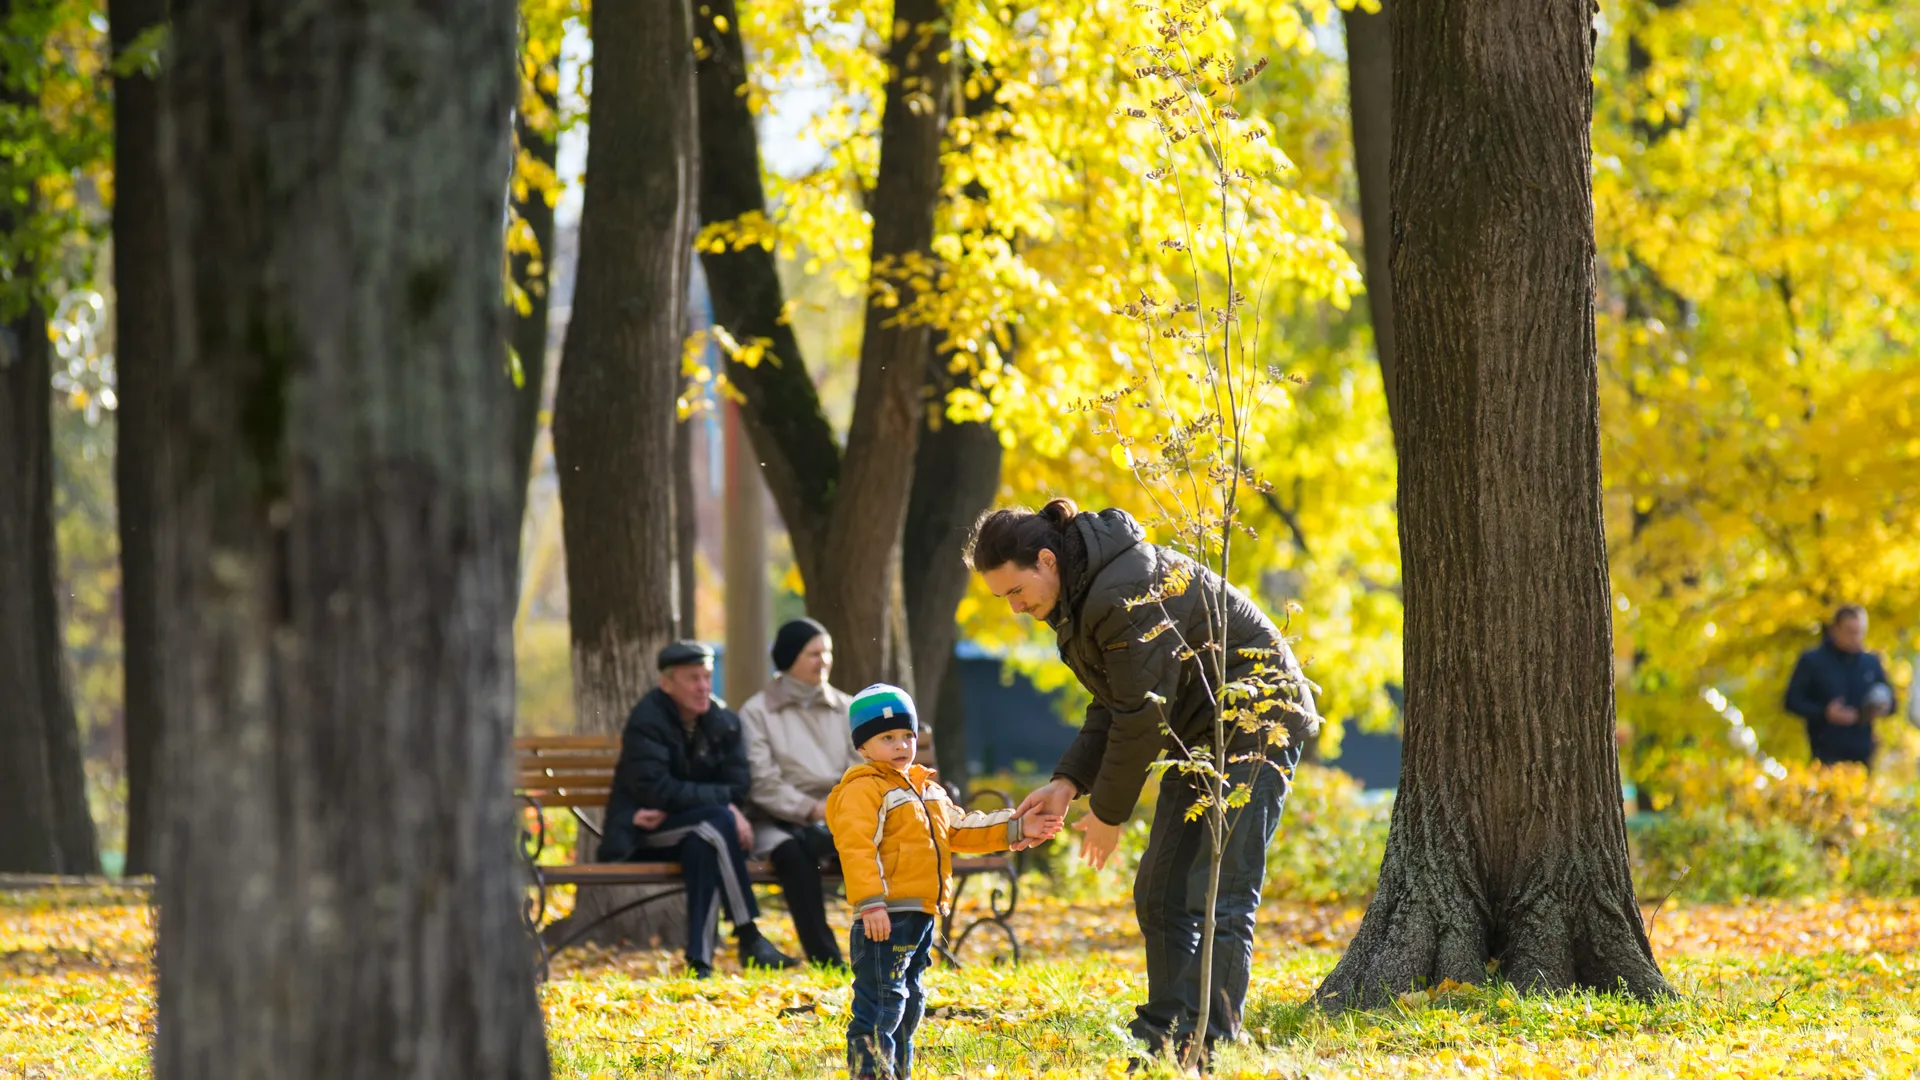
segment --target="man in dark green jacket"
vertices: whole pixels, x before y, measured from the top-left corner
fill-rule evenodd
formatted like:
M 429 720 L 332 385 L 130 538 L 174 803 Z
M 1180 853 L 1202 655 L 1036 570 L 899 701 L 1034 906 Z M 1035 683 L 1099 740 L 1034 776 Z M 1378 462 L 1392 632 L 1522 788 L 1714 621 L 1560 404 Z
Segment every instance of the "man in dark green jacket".
M 1319 727 L 1309 686 L 1278 629 L 1245 595 L 1179 552 L 1147 542 L 1138 523 L 1121 509 L 1081 514 L 1069 500 L 1056 499 L 1041 511 L 999 510 L 982 517 L 968 551 L 968 563 L 1015 612 L 1044 620 L 1055 630 L 1062 659 L 1092 696 L 1080 734 L 1060 761 L 1052 781 L 1022 802 L 1020 814 L 1035 806 L 1062 815 L 1073 798 L 1088 795 L 1091 815 L 1073 826 L 1084 834 L 1083 855 L 1097 869 L 1108 859 L 1158 757 L 1203 754 L 1214 743 L 1220 663 L 1225 660 L 1225 684 L 1254 687 L 1258 715 L 1269 730 L 1230 730 L 1228 783 L 1248 791 L 1248 800 L 1231 813 L 1216 907 L 1215 962 L 1207 1043 L 1237 1036 L 1251 964 L 1253 919 L 1264 877 L 1265 858 L 1302 745 Z M 1137 1009 L 1131 1032 L 1157 1054 L 1192 1037 L 1200 999 L 1198 947 L 1205 901 L 1208 824 L 1189 812 L 1203 794 L 1193 777 L 1170 767 L 1162 780 L 1148 845 L 1135 881 L 1135 905 L 1147 952 L 1148 1001 Z M 1275 725 L 1285 731 L 1283 745 L 1274 746 Z

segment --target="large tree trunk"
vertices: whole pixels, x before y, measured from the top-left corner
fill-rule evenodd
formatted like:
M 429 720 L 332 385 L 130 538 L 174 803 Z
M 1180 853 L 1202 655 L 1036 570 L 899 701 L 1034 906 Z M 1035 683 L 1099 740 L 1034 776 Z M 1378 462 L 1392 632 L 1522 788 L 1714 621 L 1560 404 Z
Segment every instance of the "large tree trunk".
M 0 815 L 0 833 L 18 832 L 0 839 L 0 869 L 74 874 L 99 873 L 97 842 L 86 802 L 84 766 L 65 662 L 61 614 L 57 600 L 58 566 L 53 517 L 53 454 L 49 341 L 32 251 L 13 242 L 35 214 L 31 192 L 0 192 L 0 243 L 18 248 L 8 279 L 0 289 L 0 403 L 0 518 L 0 622 L 0 750 L 7 758 L 0 766 L 0 814 L 20 813 L 18 827 Z M 20 74 L 0 63 L 0 86 L 6 107 L 31 109 L 36 104 Z M 14 4 L 0 0 L 0 24 L 12 17 Z
M 1366 1006 L 1438 981 L 1484 982 L 1490 958 L 1515 985 L 1549 991 L 1578 986 L 1647 996 L 1669 992 L 1652 956 L 1630 881 L 1616 757 L 1608 580 L 1600 501 L 1589 136 L 1593 34 L 1588 0 L 1558 0 L 1544 8 L 1515 1 L 1395 0 L 1394 23 L 1393 271 L 1400 350 L 1401 540 L 1407 586 L 1405 762 L 1377 893 L 1349 950 L 1315 996 L 1325 1006 Z
M 544 396 L 549 334 L 550 290 L 555 252 L 556 211 L 541 191 L 528 187 L 523 198 L 516 197 L 516 211 L 528 226 L 538 253 L 513 255 L 510 268 L 514 280 L 527 298 L 527 311 L 514 311 L 509 339 L 519 364 L 520 380 L 514 393 L 509 454 L 514 472 L 515 522 L 523 521 Z M 549 172 L 557 167 L 557 132 L 530 121 L 525 111 L 516 111 L 516 131 L 519 147 L 531 160 Z M 558 114 L 558 96 L 547 91 L 545 81 L 537 81 L 535 89 L 550 116 Z M 520 531 L 516 531 L 510 565 L 518 570 Z M 557 76 L 557 59 L 541 76 Z M 559 42 L 551 42 L 551 55 L 558 56 Z
M 686 333 L 698 179 L 691 10 L 687 0 L 668 0 L 659 6 L 601 5 L 592 14 L 594 78 L 577 281 L 559 376 L 553 431 L 567 568 L 577 726 L 584 732 L 618 734 L 633 705 L 657 682 L 655 656 L 677 631 L 675 450 L 680 363 Z M 684 923 L 684 904 L 676 899 L 615 920 L 596 932 L 600 939 L 645 941 Z M 635 896 L 631 889 L 584 890 L 572 917 L 549 932 L 565 935 L 576 921 L 591 921 Z M 579 855 L 594 859 L 593 843 L 586 840 Z
M 827 536 L 825 571 L 818 582 L 809 582 L 809 610 L 835 633 L 836 664 L 848 685 L 860 686 L 888 674 L 895 635 L 890 631 L 901 540 L 923 418 L 922 399 L 930 338 L 929 326 L 909 314 L 918 297 L 906 278 L 923 275 L 930 260 L 935 212 L 942 181 L 940 150 L 950 107 L 953 66 L 949 53 L 949 12 L 942 0 L 896 0 L 887 64 L 887 95 L 882 117 L 877 178 L 871 198 L 873 280 L 869 285 L 854 411 Z
M 840 451 L 784 309 L 785 300 L 772 251 L 751 243 L 740 250 L 702 251 L 701 262 L 708 284 L 714 323 L 741 341 L 770 341 L 765 359 L 753 366 L 729 361 L 725 374 L 745 394 L 739 410 L 791 541 L 802 578 L 810 590 L 820 574 L 826 527 L 840 473 Z M 707 0 L 694 27 L 700 42 L 697 76 L 700 175 L 699 212 L 701 225 L 724 223 L 767 210 L 754 117 L 740 89 L 747 81 L 747 64 L 734 0 Z
M 160 540 L 167 717 L 158 881 L 156 1078 L 429 1076 L 543 1078 L 549 1073 L 531 962 L 518 918 L 524 873 L 514 850 L 510 779 L 513 590 L 503 553 L 518 522 L 501 432 L 510 419 L 509 383 L 501 377 L 501 211 L 506 193 L 516 14 L 511 0 L 466 4 L 457 12 L 408 0 L 259 5 L 203 0 L 177 13 L 166 93 L 173 135 L 165 155 L 180 348 L 167 389 Z
M 63 615 L 58 598 L 60 572 L 54 518 L 54 489 L 51 382 L 45 320 L 36 311 L 28 329 L 39 337 L 27 354 L 38 358 L 29 364 L 28 391 L 38 401 L 29 421 L 37 425 L 30 436 L 39 444 L 37 475 L 32 478 L 31 528 L 35 656 L 38 666 L 39 711 L 45 734 L 48 773 L 53 801 L 54 822 L 62 857 L 62 873 L 79 875 L 102 873 L 97 834 L 88 802 L 85 764 L 65 652 Z
M 935 352 L 930 365 L 935 388 L 936 420 L 921 436 L 903 540 L 904 591 L 917 689 L 928 698 L 921 707 L 932 714 L 933 740 L 943 780 L 965 787 L 968 780 L 964 715 L 956 683 L 950 686 L 948 677 L 958 633 L 955 614 L 970 579 L 960 555 L 975 518 L 991 504 L 998 490 L 1003 451 L 998 434 L 989 423 L 955 423 L 940 414 L 952 377 L 946 374 L 946 355 Z
M 98 873 L 90 819 L 73 819 L 74 800 L 84 816 L 84 777 L 79 775 L 78 736 L 65 680 L 53 581 L 50 371 L 45 316 L 38 303 L 30 303 L 0 331 L 0 688 L 0 821 L 0 870 L 37 873 Z M 0 236 L 12 236 L 13 218 L 0 216 Z M 21 279 L 32 281 L 30 265 Z
M 675 404 L 690 284 L 697 173 L 691 15 L 686 0 L 667 0 L 663 6 L 605 5 L 592 16 L 594 78 L 577 284 L 559 379 L 553 428 L 566 553 L 577 723 L 584 732 L 618 732 L 633 705 L 655 683 L 655 653 L 675 632 L 674 438 Z
M 903 271 L 930 261 L 934 216 L 942 179 L 939 154 L 950 106 L 954 64 L 949 54 L 949 12 L 941 0 L 898 0 L 889 39 L 887 97 L 883 108 L 877 181 L 870 198 L 874 279 L 867 306 L 855 407 L 842 459 L 782 310 L 783 300 L 771 253 L 751 244 L 746 251 L 703 254 L 718 323 L 739 339 L 766 338 L 771 356 L 754 367 L 731 362 L 727 373 L 747 394 L 743 415 L 790 535 L 808 593 L 808 610 L 835 634 L 837 680 L 854 687 L 904 671 L 911 658 L 900 656 L 897 566 L 921 418 L 928 326 L 903 316 L 916 299 Z M 701 220 L 722 223 L 765 208 L 753 119 L 737 89 L 745 82 L 745 61 L 732 0 L 716 0 L 700 23 L 703 177 Z
M 1395 337 L 1393 291 L 1389 262 L 1392 221 L 1389 196 L 1392 119 L 1392 49 L 1390 0 L 1381 0 L 1380 11 L 1371 14 L 1357 7 L 1343 10 L 1346 40 L 1351 128 L 1362 227 L 1364 276 L 1370 318 L 1391 424 L 1396 431 L 1400 411 L 1395 373 Z
M 157 493 L 154 469 L 164 415 L 161 395 L 173 348 L 171 273 L 159 154 L 160 89 L 155 79 L 137 69 L 118 74 L 114 81 L 114 187 L 113 230 L 116 326 L 115 364 L 117 387 L 115 476 L 122 579 L 125 755 L 128 799 L 125 874 L 140 875 L 152 873 L 158 749 L 165 725 L 161 684 L 158 594 L 161 572 L 154 534 Z M 167 21 L 167 0 L 109 0 L 108 12 L 114 57 L 122 57 L 139 37 Z
M 989 422 L 954 422 L 946 416 L 947 400 L 962 383 L 980 391 L 976 376 L 951 371 L 951 351 L 944 342 L 929 351 L 927 380 L 930 391 L 926 430 L 922 433 L 903 536 L 904 603 L 908 619 L 913 669 L 925 709 L 932 710 L 933 745 L 943 780 L 965 792 L 969 780 L 964 701 L 953 655 L 958 633 L 955 614 L 971 578 L 960 556 L 977 516 L 990 507 L 998 491 L 1003 452 L 998 434 Z M 965 59 L 970 71 L 961 84 L 972 89 L 960 99 L 962 114 L 973 120 L 1006 108 L 995 99 L 999 83 L 990 68 Z M 966 189 L 966 197 L 984 204 L 991 194 L 977 177 Z

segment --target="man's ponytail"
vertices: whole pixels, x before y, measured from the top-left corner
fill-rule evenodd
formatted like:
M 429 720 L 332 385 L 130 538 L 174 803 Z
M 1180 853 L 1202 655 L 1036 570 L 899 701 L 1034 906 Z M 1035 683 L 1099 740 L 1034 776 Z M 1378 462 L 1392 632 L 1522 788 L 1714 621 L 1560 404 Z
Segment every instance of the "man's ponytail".
M 980 517 L 963 552 L 963 559 L 970 570 L 985 573 L 1010 563 L 1021 569 L 1033 569 L 1042 550 L 1051 551 L 1059 558 L 1066 532 L 1080 511 L 1070 498 L 1054 498 L 1037 512 L 1024 508 L 1005 508 L 987 512 Z

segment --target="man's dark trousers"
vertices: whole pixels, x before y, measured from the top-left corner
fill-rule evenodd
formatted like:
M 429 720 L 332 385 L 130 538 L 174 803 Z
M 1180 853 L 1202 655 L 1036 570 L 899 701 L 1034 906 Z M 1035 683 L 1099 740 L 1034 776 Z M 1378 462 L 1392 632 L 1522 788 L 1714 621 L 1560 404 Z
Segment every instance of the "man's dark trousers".
M 1189 1038 L 1197 1022 L 1199 999 L 1199 947 L 1205 919 L 1210 839 L 1206 819 L 1187 820 L 1187 811 L 1198 799 L 1195 779 L 1170 768 L 1164 773 L 1148 844 L 1135 880 L 1135 906 L 1145 945 L 1149 1000 L 1138 1008 L 1128 1030 L 1156 1053 Z M 1265 855 L 1277 828 L 1292 772 L 1300 753 L 1296 744 L 1273 752 L 1268 763 L 1245 761 L 1229 765 L 1230 786 L 1251 785 L 1251 797 L 1244 807 L 1227 811 L 1229 827 L 1219 883 L 1208 1041 L 1236 1038 L 1249 982 L 1255 914 L 1264 877 Z
M 725 907 L 730 922 L 738 929 L 759 917 L 744 850 L 739 843 L 735 816 L 727 805 L 714 805 L 669 815 L 657 829 L 639 831 L 639 845 L 628 858 L 636 862 L 680 862 L 686 889 L 687 911 L 687 961 L 697 968 L 711 968 L 712 948 L 720 908 Z

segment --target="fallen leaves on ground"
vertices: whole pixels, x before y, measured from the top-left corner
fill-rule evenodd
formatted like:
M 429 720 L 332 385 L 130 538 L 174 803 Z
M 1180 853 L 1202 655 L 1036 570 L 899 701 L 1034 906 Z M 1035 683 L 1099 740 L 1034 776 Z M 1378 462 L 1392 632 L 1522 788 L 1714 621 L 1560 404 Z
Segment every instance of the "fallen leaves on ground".
M 1243 1045 L 1222 1052 L 1216 1074 L 1227 1077 L 1492 1077 L 1561 1078 L 1902 1077 L 1920 1074 L 1920 900 L 1831 899 L 1727 905 L 1649 905 L 1650 936 L 1680 999 L 1648 1004 L 1589 994 L 1529 997 L 1501 984 L 1444 986 L 1404 996 L 1392 1010 L 1328 1018 L 1303 1004 L 1361 920 L 1359 906 L 1275 904 L 1263 908 Z M 723 952 L 721 977 L 705 983 L 685 979 L 672 951 L 586 949 L 562 956 L 542 993 L 556 1076 L 576 1080 L 718 1077 L 824 1077 L 839 1074 L 850 990 L 845 978 L 817 973 L 739 973 Z M 927 978 L 929 1013 L 919 1035 L 918 1077 L 1119 1077 L 1127 1065 L 1124 1027 L 1143 991 L 1144 965 L 1129 905 L 1119 902 L 1073 904 L 1044 895 L 1024 897 L 1015 920 L 1025 954 L 1019 968 L 987 962 L 1004 944 L 987 925 L 968 940 L 961 970 L 936 967 Z M 131 891 L 0 893 L 0 1077 L 143 1077 L 154 1008 L 151 961 L 153 920 L 144 896 Z M 774 909 L 764 925 L 791 950 L 791 925 Z

